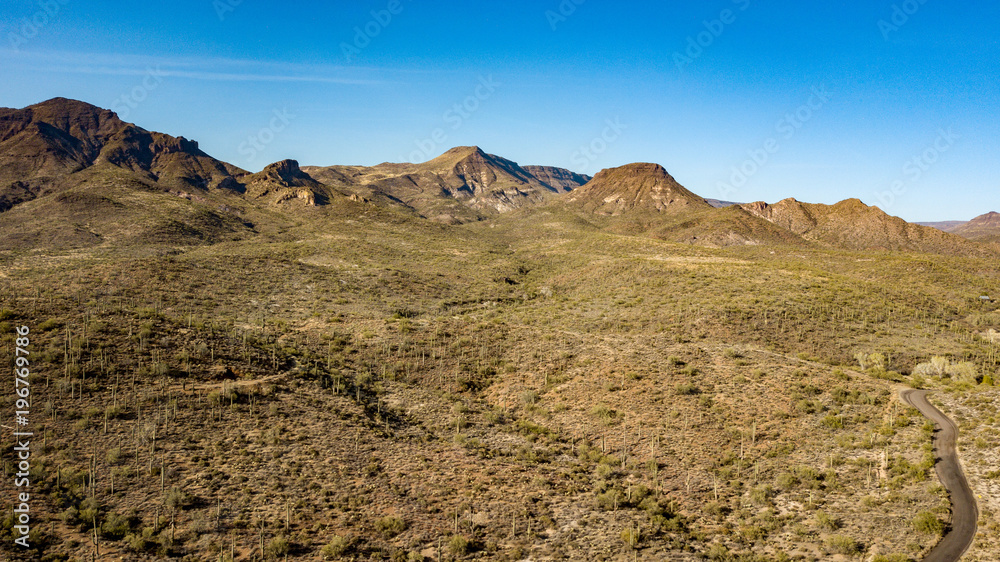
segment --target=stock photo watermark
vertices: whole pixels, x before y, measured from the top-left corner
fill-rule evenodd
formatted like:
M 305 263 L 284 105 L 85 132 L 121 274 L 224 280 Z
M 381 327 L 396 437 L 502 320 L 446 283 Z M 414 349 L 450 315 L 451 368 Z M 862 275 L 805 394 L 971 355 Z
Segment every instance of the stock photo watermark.
M 678 70 L 683 70 L 704 54 L 724 33 L 727 28 L 737 22 L 739 12 L 745 12 L 751 5 L 751 0 L 731 0 L 737 9 L 726 8 L 722 10 L 717 18 L 710 20 L 705 20 L 701 23 L 705 29 L 695 35 L 688 36 L 686 46 L 683 51 L 674 51 L 673 56 L 673 61 Z
M 599 135 L 594 137 L 589 143 L 580 146 L 571 156 L 571 162 L 579 171 L 584 172 L 602 155 L 608 150 L 611 145 L 619 140 L 628 126 L 622 123 L 620 117 L 605 120 L 605 126 Z
M 8 40 L 12 49 L 16 51 L 40 34 L 42 30 L 62 12 L 62 7 L 68 5 L 71 0 L 40 0 L 36 3 L 39 8 L 32 16 L 19 20 L 17 30 L 8 33 Z
M 239 145 L 238 150 L 240 154 L 244 156 L 247 163 L 252 163 L 260 153 L 264 151 L 267 146 L 274 142 L 278 135 L 285 130 L 296 117 L 296 115 L 289 112 L 287 108 L 273 110 L 268 126 L 262 128 L 256 133 L 247 137 L 247 139 Z
M 362 26 L 354 26 L 354 40 L 350 43 L 341 41 L 340 48 L 344 57 L 347 62 L 352 62 L 394 21 L 395 17 L 403 13 L 405 6 L 402 0 L 390 0 L 384 9 L 370 11 L 372 19 Z
M 220 22 L 224 21 L 229 14 L 235 12 L 236 8 L 242 4 L 244 0 L 213 0 L 212 5 L 218 17 Z
M 899 4 L 893 4 L 891 14 L 889 18 L 879 20 L 877 25 L 885 41 L 889 41 L 891 33 L 897 32 L 910 21 L 913 16 L 917 14 L 920 10 L 929 0 L 907 0 Z
M 148 67 L 145 75 L 139 84 L 134 87 L 128 92 L 115 99 L 110 106 L 112 110 L 122 119 L 127 119 L 132 111 L 149 98 L 150 94 L 158 88 L 163 82 L 167 74 L 158 66 L 154 67 Z
M 14 349 L 14 385 L 15 427 L 13 428 L 15 461 L 14 486 L 18 490 L 12 511 L 13 515 L 13 525 L 14 543 L 24 548 L 30 548 L 29 540 L 31 517 L 30 471 L 31 467 L 31 439 L 34 433 L 29 430 L 31 398 L 30 376 L 31 372 L 29 327 L 21 326 L 16 329 L 17 336 Z
M 546 10 L 544 14 L 552 30 L 557 31 L 559 25 L 567 21 L 573 15 L 577 12 L 578 8 L 586 2 L 586 0 L 562 0 L 555 10 Z
M 768 164 L 774 155 L 780 151 L 784 142 L 792 140 L 796 135 L 831 99 L 831 94 L 824 85 L 811 87 L 811 94 L 807 102 L 798 107 L 795 111 L 789 112 L 777 122 L 774 128 L 776 135 L 766 139 L 756 148 L 748 149 L 747 154 L 748 158 L 738 165 L 733 167 L 728 182 L 719 182 L 718 189 L 721 197 L 726 198 L 737 192 L 748 183 L 750 179 Z
M 892 182 L 887 190 L 876 192 L 874 196 L 883 212 L 893 206 L 899 197 L 905 194 L 907 190 L 907 185 L 918 183 L 931 168 L 941 160 L 942 156 L 954 147 L 962 137 L 950 128 L 946 129 L 938 129 L 938 134 L 935 140 L 922 151 L 906 161 L 902 168 L 902 178 Z
M 474 88 L 472 93 L 459 102 L 454 103 L 451 107 L 442 114 L 442 120 L 449 125 L 449 129 L 453 132 L 461 128 L 469 118 L 481 108 L 482 104 L 491 98 L 502 85 L 491 75 L 478 77 L 478 83 Z M 427 137 L 413 141 L 416 147 L 406 160 L 414 164 L 422 162 L 438 154 L 439 149 L 448 141 L 448 131 L 443 127 L 437 127 Z

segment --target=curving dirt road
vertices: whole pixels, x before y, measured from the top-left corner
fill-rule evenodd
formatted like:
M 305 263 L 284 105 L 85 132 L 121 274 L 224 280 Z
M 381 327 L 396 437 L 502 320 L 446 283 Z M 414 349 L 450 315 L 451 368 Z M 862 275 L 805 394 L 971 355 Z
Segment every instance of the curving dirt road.
M 974 496 L 959 462 L 956 447 L 958 431 L 954 423 L 927 400 L 928 391 L 908 389 L 900 392 L 901 399 L 906 403 L 916 408 L 926 417 L 933 421 L 938 427 L 934 437 L 935 452 L 937 456 L 936 471 L 942 484 L 951 496 L 952 508 L 952 523 L 939 543 L 928 554 L 922 562 L 957 562 L 971 545 L 977 531 L 978 509 Z

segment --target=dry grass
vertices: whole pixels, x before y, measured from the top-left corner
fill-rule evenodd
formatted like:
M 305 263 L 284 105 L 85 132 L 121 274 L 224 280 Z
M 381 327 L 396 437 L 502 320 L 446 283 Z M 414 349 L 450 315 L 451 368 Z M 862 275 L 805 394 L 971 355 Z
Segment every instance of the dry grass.
M 930 439 L 919 416 L 895 400 L 895 385 L 929 355 L 948 354 L 996 373 L 995 345 L 975 334 L 999 327 L 977 298 L 981 287 L 998 281 L 994 267 L 970 258 L 752 248 L 714 250 L 600 233 L 570 216 L 519 214 L 487 224 L 451 227 L 380 214 L 305 221 L 277 237 L 188 248 L 104 248 L 83 252 L 8 252 L 0 254 L 2 333 L 8 343 L 12 325 L 32 325 L 36 367 L 34 417 L 38 423 L 36 513 L 41 548 L 31 559 L 86 559 L 93 550 L 91 525 L 97 518 L 101 552 L 136 559 L 210 560 L 252 556 L 408 560 L 445 559 L 726 560 L 842 559 L 858 555 L 919 555 L 937 539 L 912 531 L 917 513 L 946 511 L 946 502 L 925 460 Z M 967 430 L 964 454 L 979 487 L 996 445 L 985 421 Z M 4 436 L 0 498 L 12 498 L 11 445 Z M 854 358 L 882 353 L 886 368 L 860 372 Z M 17 559 L 3 525 L 4 554 Z

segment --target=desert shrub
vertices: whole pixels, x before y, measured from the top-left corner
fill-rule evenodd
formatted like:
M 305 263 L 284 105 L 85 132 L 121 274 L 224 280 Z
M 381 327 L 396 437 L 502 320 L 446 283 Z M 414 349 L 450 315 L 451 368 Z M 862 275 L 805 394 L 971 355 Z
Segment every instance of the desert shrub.
M 767 535 L 767 531 L 762 527 L 758 525 L 748 525 L 739 528 L 739 533 L 745 542 L 755 542 L 764 539 Z
M 835 531 L 840 527 L 840 523 L 833 517 L 822 511 L 818 511 L 815 516 L 817 526 L 821 529 L 829 531 Z
M 590 414 L 598 418 L 606 425 L 611 425 L 617 417 L 618 413 L 604 404 L 599 404 L 592 409 L 591 408 Z
M 612 488 L 597 495 L 596 502 L 598 508 L 608 511 L 613 510 L 623 505 L 627 499 L 624 494 L 619 488 Z
M 79 504 L 78 519 L 77 523 L 79 524 L 81 530 L 88 530 L 93 528 L 94 521 L 99 518 L 102 507 L 97 499 L 91 498 L 87 498 Z
M 788 472 L 784 472 L 777 475 L 776 482 L 779 488 L 786 491 L 792 489 L 799 484 L 799 479 L 793 474 Z
M 695 395 L 699 393 L 698 387 L 693 384 L 689 383 L 682 383 L 675 386 L 675 390 L 678 395 Z
M 631 525 L 620 533 L 621 540 L 630 548 L 634 548 L 638 545 L 640 538 L 640 534 L 637 528 Z
M 925 511 L 917 515 L 912 522 L 914 529 L 921 533 L 931 535 L 939 535 L 943 532 L 944 526 L 935 514 Z
M 843 429 L 844 423 L 842 417 L 837 415 L 830 414 L 823 418 L 822 423 L 825 426 L 831 429 Z
M 105 519 L 100 530 L 101 534 L 106 538 L 115 540 L 119 540 L 123 538 L 139 523 L 139 519 L 133 514 L 124 515 L 112 512 Z
M 750 493 L 750 498 L 754 505 L 761 506 L 770 505 L 770 501 L 774 494 L 774 490 L 769 486 L 763 485 L 765 486 L 759 486 L 753 489 Z
M 193 501 L 192 497 L 178 487 L 172 487 L 166 494 L 164 501 L 166 506 L 171 509 L 185 509 L 191 505 Z
M 396 517 L 388 516 L 376 520 L 375 525 L 376 530 L 386 538 L 391 538 L 403 532 L 406 528 L 406 523 L 401 519 Z
M 707 555 L 708 559 L 714 561 L 727 561 L 733 559 L 727 547 L 722 544 L 717 543 L 713 543 L 708 550 Z
M 468 539 L 460 535 L 454 535 L 449 539 L 448 544 L 449 551 L 453 554 L 457 556 L 465 555 L 469 552 L 470 544 Z
M 974 384 L 978 384 L 979 380 L 978 370 L 975 364 L 971 362 L 961 362 L 947 366 L 945 369 L 946 374 L 959 381 Z
M 351 546 L 351 541 L 349 538 L 338 535 L 334 535 L 329 543 L 321 549 L 321 554 L 325 560 L 330 560 L 338 558 L 347 553 Z
M 124 540 L 130 549 L 137 552 L 144 552 L 152 549 L 158 545 L 156 539 L 153 527 L 144 527 L 140 533 L 130 533 L 126 535 Z
M 283 536 L 277 536 L 268 543 L 265 549 L 265 554 L 267 558 L 274 559 L 282 558 L 288 554 L 290 550 L 290 544 L 288 539 Z
M 842 535 L 833 535 L 827 539 L 827 545 L 832 551 L 836 553 L 850 556 L 859 553 L 861 550 L 861 545 L 853 538 Z
M 58 328 L 64 325 L 59 320 L 55 319 L 49 319 L 42 322 L 35 328 L 39 331 L 50 331 Z

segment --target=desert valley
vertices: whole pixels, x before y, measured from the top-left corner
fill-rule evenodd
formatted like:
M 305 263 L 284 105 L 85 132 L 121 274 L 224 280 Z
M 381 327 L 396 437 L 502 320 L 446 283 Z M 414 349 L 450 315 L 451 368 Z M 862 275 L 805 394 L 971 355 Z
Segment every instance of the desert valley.
M 456 147 L 424 163 L 363 166 L 281 160 L 254 174 L 204 153 L 195 141 L 144 129 L 90 103 L 58 98 L 0 114 L 0 357 L 31 372 L 3 382 L 4 425 L 27 411 L 31 460 L 18 456 L 18 437 L 1 432 L 0 551 L 4 560 L 507 560 L 920 561 L 953 527 L 953 504 L 936 473 L 935 425 L 899 398 L 903 389 L 923 389 L 958 428 L 958 450 L 979 514 L 975 538 L 963 561 L 1000 560 L 1000 418 L 997 407 L 1000 354 L 1000 215 L 990 209 L 969 223 L 911 224 L 853 198 L 829 206 L 798 201 L 726 203 L 710 201 L 683 186 L 659 163 L 638 163 L 602 170 L 591 177 L 539 162 L 523 165 L 474 147 Z M 29 548 L 18 547 L 20 503 L 30 504 Z M 30 404 L 17 402 L 20 385 L 30 389 Z M 31 486 L 15 486 L 20 471 Z

